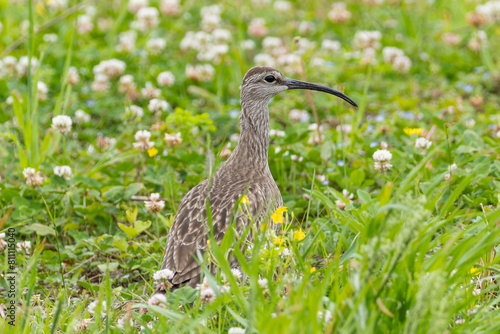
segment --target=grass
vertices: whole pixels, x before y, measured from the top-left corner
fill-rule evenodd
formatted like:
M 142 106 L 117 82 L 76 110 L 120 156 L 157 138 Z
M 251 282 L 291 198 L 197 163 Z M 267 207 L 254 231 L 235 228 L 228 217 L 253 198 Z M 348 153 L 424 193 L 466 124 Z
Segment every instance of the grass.
M 54 1 L 25 5 L 0 1 L 0 116 L 0 233 L 15 228 L 16 297 L 9 296 L 7 280 L 0 282 L 0 313 L 5 314 L 12 300 L 16 308 L 15 327 L 2 315 L 0 330 L 16 333 L 98 332 L 109 333 L 228 333 L 238 327 L 250 333 L 488 333 L 500 332 L 499 294 L 500 182 L 499 58 L 495 52 L 500 42 L 498 21 L 475 26 L 468 23 L 478 4 L 467 1 L 421 1 L 370 5 L 363 1 L 346 2 L 352 18 L 341 24 L 330 20 L 331 3 L 289 1 L 291 8 L 280 11 L 280 1 L 258 7 L 258 1 L 220 2 L 220 27 L 230 32 L 226 54 L 202 61 L 211 50 L 182 49 L 181 42 L 189 31 L 213 32 L 203 21 L 202 8 L 210 3 L 184 1 L 178 14 L 160 14 L 158 24 L 143 31 L 133 27 L 137 18 L 126 2 L 71 2 L 59 8 Z M 225 161 L 219 154 L 226 145 L 234 149 L 238 132 L 239 84 L 246 70 L 255 65 L 256 54 L 275 54 L 280 46 L 265 49 L 263 38 L 250 34 L 253 18 L 264 18 L 268 36 L 279 37 L 286 54 L 296 55 L 298 34 L 314 44 L 301 53 L 293 64 L 271 56 L 286 76 L 325 84 L 342 90 L 361 105 L 357 110 L 325 95 L 291 92 L 276 96 L 270 104 L 271 128 L 284 131 L 284 136 L 272 136 L 268 163 L 288 209 L 279 231 L 247 229 L 256 236 L 251 244 L 230 228 L 219 245 L 210 234 L 207 257 L 197 253 L 199 262 L 218 264 L 216 276 L 205 270 L 205 287 L 213 290 L 216 299 L 207 303 L 196 289 L 185 287 L 166 294 L 166 302 L 152 306 L 150 298 L 156 287 L 152 276 L 160 267 L 168 231 L 185 192 L 209 176 Z M 353 48 L 356 31 L 380 31 L 381 37 L 373 61 L 366 61 L 366 51 Z M 125 66 L 123 73 L 108 75 L 104 92 L 96 89 L 96 65 L 108 59 L 120 59 Z M 407 71 L 400 71 L 384 60 L 383 47 L 399 47 L 412 62 Z M 149 100 L 141 91 L 149 82 L 160 90 L 158 98 L 168 101 L 170 108 L 157 114 L 148 108 Z M 157 152 L 151 155 L 133 148 L 137 130 L 149 130 Z M 167 201 L 160 213 L 150 213 L 136 197 L 159 193 Z M 373 153 L 385 145 L 392 154 L 391 169 L 382 172 L 374 168 Z M 64 135 L 51 130 L 52 116 L 67 115 L 74 119 L 70 134 Z M 215 72 L 204 81 L 187 76 L 186 65 L 210 64 Z M 116 50 L 123 32 L 133 29 L 138 32 L 130 53 Z M 35 168 L 45 178 L 38 187 L 28 186 L 22 172 L 28 167 Z M 323 129 L 320 143 L 309 140 L 318 132 L 309 129 L 316 112 Z M 307 121 L 295 122 L 289 118 L 291 109 L 304 109 L 310 115 Z M 168 70 L 176 77 L 173 85 L 159 86 L 157 75 Z M 157 54 L 148 47 L 148 40 L 164 37 L 167 46 Z M 67 179 L 54 174 L 54 166 L 69 165 L 73 174 Z M 320 47 L 324 39 L 338 40 L 342 45 L 337 52 Z M 119 81 L 124 74 L 133 76 L 135 86 L 128 92 Z M 235 256 L 241 266 L 241 278 L 232 272 L 228 257 Z M 163 136 L 180 132 L 182 143 L 167 145 Z M 417 137 L 427 137 L 433 144 L 426 150 L 415 147 Z M 131 116 L 125 111 L 132 104 L 143 108 L 143 116 Z M 22 66 L 21 56 L 37 58 L 38 66 Z M 9 253 L 3 242 L 0 260 L 8 269 Z M 475 50 L 469 43 L 483 31 L 486 37 Z M 76 68 L 80 79 L 73 84 L 68 78 L 71 66 Z M 79 108 L 91 117 L 83 122 L 75 117 Z M 40 80 L 48 85 L 47 99 L 38 87 Z M 252 39 L 255 49 L 245 49 L 240 44 Z M 54 43 L 44 35 L 51 33 L 58 37 Z M 16 57 L 12 69 L 6 56 Z M 89 14 L 90 29 L 81 16 Z M 159 1 L 150 1 L 150 6 L 161 8 Z M 422 132 L 409 135 L 408 127 Z

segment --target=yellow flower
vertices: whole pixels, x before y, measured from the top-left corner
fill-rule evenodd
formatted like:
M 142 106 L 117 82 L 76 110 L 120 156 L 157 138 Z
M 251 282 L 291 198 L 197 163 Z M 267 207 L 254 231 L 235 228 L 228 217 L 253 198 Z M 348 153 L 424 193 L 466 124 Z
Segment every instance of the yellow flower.
M 283 223 L 284 218 L 283 217 L 283 213 L 286 212 L 287 212 L 287 207 L 278 207 L 274 213 L 272 214 L 271 215 L 271 220 L 272 218 L 274 224 L 279 224 Z
M 249 205 L 249 199 L 245 194 L 241 199 L 240 203 L 242 204 Z
M 310 273 L 314 273 L 317 269 L 314 267 L 313 266 L 310 270 Z
M 413 135 L 414 134 L 420 135 L 423 131 L 423 129 L 419 128 L 404 128 L 403 131 L 409 136 Z
M 305 237 L 306 234 L 303 232 L 301 228 L 300 229 L 295 231 L 294 234 L 294 238 L 298 241 L 302 241 Z
M 268 226 L 267 223 L 262 223 L 260 227 L 261 231 L 265 231 L 266 230 Z
M 147 150 L 149 157 L 153 157 L 157 155 L 158 151 L 155 147 L 150 148 L 152 149 Z
M 284 245 L 283 244 L 284 242 L 280 236 L 279 236 L 274 240 L 274 244 L 278 246 Z
M 35 10 L 38 15 L 42 15 L 45 14 L 46 10 L 44 5 L 40 3 L 39 3 L 35 5 Z M 46 2 L 49 3 L 49 2 L 50 1 Z
M 471 268 L 469 272 L 471 275 L 475 276 L 479 275 L 482 271 L 482 269 L 476 268 Z

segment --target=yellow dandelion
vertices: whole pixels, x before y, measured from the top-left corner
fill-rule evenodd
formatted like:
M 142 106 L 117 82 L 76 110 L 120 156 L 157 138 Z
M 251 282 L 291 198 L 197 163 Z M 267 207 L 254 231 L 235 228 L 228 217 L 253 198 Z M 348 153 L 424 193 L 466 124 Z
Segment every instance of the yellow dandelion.
M 153 157 L 157 155 L 158 151 L 155 147 L 150 148 L 152 149 L 147 150 L 149 157 Z
M 279 236 L 274 240 L 274 244 L 278 246 L 284 245 L 282 244 L 284 243 L 283 239 Z
M 310 270 L 310 273 L 314 273 L 317 269 L 314 267 L 313 266 Z
M 423 132 L 423 129 L 419 128 L 409 128 L 407 127 L 402 130 L 409 136 L 410 136 L 414 134 L 419 135 Z
M 306 234 L 302 231 L 301 227 L 299 230 L 294 231 L 294 238 L 298 241 L 302 241 L 304 239 Z
M 287 207 L 278 207 L 274 213 L 272 214 L 271 215 L 271 220 L 272 218 L 274 224 L 279 224 L 283 223 L 284 218 L 283 215 L 284 212 L 287 212 Z
M 249 197 L 248 199 L 247 195 L 244 195 L 241 199 L 240 203 L 245 205 L 249 205 Z

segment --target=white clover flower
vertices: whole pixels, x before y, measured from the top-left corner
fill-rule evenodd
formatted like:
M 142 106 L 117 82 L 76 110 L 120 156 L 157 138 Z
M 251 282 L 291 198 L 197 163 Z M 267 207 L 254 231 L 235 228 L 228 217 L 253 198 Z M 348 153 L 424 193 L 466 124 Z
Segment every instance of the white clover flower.
M 292 161 L 301 162 L 303 161 L 303 157 L 301 156 L 295 155 L 291 155 L 291 159 Z
M 354 47 L 359 50 L 370 49 L 378 49 L 380 46 L 381 33 L 378 31 L 358 31 L 355 33 L 354 40 Z
M 300 34 L 307 34 L 314 33 L 316 30 L 315 24 L 309 21 L 301 21 L 298 28 Z
M 160 211 L 164 208 L 165 202 L 166 201 L 159 200 L 160 196 L 159 193 L 152 193 L 150 196 L 150 200 L 144 203 L 147 210 L 153 213 L 156 213 Z M 155 275 L 165 275 L 168 273 L 164 271 L 169 269 L 165 269 L 156 273 L 152 276 L 155 279 Z M 173 272 L 170 273 L 173 275 Z
M 71 131 L 72 121 L 70 117 L 65 115 L 59 115 L 52 118 L 52 126 L 51 124 L 52 129 L 62 134 L 66 134 L 70 132 Z
M 125 111 L 126 115 L 130 115 L 137 118 L 142 118 L 142 117 L 144 113 L 143 108 L 140 107 L 135 105 L 130 105 L 130 106 L 125 108 Z
M 163 294 L 158 293 L 156 294 L 155 294 L 148 299 L 148 305 L 154 306 L 158 306 L 165 307 L 167 302 L 166 296 Z
M 57 42 L 58 38 L 58 35 L 56 34 L 51 33 L 49 34 L 44 34 L 43 37 L 44 42 L 49 43 L 53 43 Z
M 214 301 L 216 297 L 216 296 L 212 288 L 209 287 L 209 288 L 202 289 L 200 293 L 201 301 L 205 303 L 210 303 Z
M 378 150 L 373 154 L 373 158 L 375 162 L 374 167 L 376 168 L 375 169 L 383 171 L 388 170 L 392 167 L 392 163 L 391 165 L 390 162 L 392 158 L 392 154 L 388 151 L 384 149 L 380 150 Z
M 95 310 L 98 304 L 98 301 L 94 301 L 89 304 L 87 309 L 90 314 L 94 314 L 95 312 Z M 106 301 L 102 301 L 101 306 L 101 316 L 105 316 L 106 314 Z
M 319 135 L 317 131 L 313 132 L 311 132 L 308 140 L 308 144 L 311 145 L 315 145 L 319 144 L 323 142 L 325 137 L 324 134 Z
M 342 200 L 336 200 L 335 203 L 337 207 L 341 210 L 344 210 L 347 204 Z
M 404 52 L 400 49 L 395 47 L 387 46 L 389 47 L 384 47 L 382 51 L 384 62 L 389 64 L 393 64 L 395 59 L 398 57 L 404 56 Z
M 67 81 L 69 85 L 75 85 L 80 81 L 80 77 L 78 72 L 76 68 L 72 66 L 68 68 L 67 77 Z
M 77 18 L 77 30 L 79 34 L 85 34 L 93 30 L 94 26 L 92 22 L 92 18 L 88 15 L 79 15 Z
M 401 73 L 405 73 L 409 71 L 412 63 L 409 57 L 402 55 L 404 56 L 399 56 L 395 58 L 393 62 L 393 66 L 392 66 L 394 70 Z
M 159 55 L 166 47 L 166 43 L 165 39 L 161 38 L 153 38 L 149 40 L 148 41 L 146 45 L 147 50 L 153 55 Z
M 279 1 L 275 1 L 273 7 L 276 12 L 280 13 L 284 13 L 290 11 L 292 7 L 292 5 L 289 1 L 277 0 Z
M 326 51 L 334 53 L 336 53 L 340 52 L 341 48 L 341 43 L 339 42 L 338 41 L 325 39 L 325 40 L 322 41 L 321 48 Z
M 139 130 L 135 135 L 135 139 L 137 142 L 133 144 L 134 148 L 135 148 L 141 151 L 146 151 L 150 149 L 154 146 L 154 142 L 150 142 L 149 140 L 151 136 L 150 132 L 146 130 Z
M 38 172 L 33 168 L 28 167 L 23 170 L 23 174 L 26 179 L 26 184 L 30 186 L 35 187 L 39 186 L 43 183 L 44 179 L 40 172 Z
M 123 317 L 119 318 L 117 322 L 117 328 L 123 330 L 124 330 L 126 325 L 127 321 L 129 322 L 129 327 L 134 327 L 135 325 L 135 324 L 132 318 L 123 316 L 125 317 Z
M 165 280 L 170 280 L 173 278 L 174 274 L 174 272 L 168 269 L 164 269 L 159 271 L 158 271 L 153 274 L 153 279 L 156 281 Z M 160 197 L 158 193 L 154 193 L 149 196 L 153 199 L 158 200 Z
M 91 118 L 91 116 L 84 111 L 80 109 L 79 109 L 75 111 L 75 119 L 77 123 L 85 123 L 90 122 Z
M 128 7 L 128 8 L 130 12 L 135 14 L 136 13 L 142 8 L 144 8 L 148 7 L 149 3 L 149 1 L 147 0 L 129 0 Z
M 188 64 L 187 66 L 186 64 L 186 77 L 192 80 L 204 82 L 208 82 L 212 81 L 215 70 L 210 64 L 199 65 L 193 66 Z
M 263 37 L 267 34 L 268 30 L 265 26 L 265 20 L 261 18 L 254 18 L 250 23 L 248 27 L 248 32 L 250 36 L 255 37 Z
M 351 18 L 351 14 L 346 8 L 346 4 L 343 2 L 337 2 L 333 3 L 331 11 L 328 13 L 328 17 L 332 22 L 337 23 L 342 23 L 349 20 Z
M 239 269 L 235 268 L 231 269 L 231 272 L 233 276 L 237 279 L 241 279 L 242 275 L 241 271 Z
M 55 167 L 54 168 L 54 174 L 60 177 L 62 177 L 68 180 L 70 179 L 72 175 L 72 171 L 70 167 L 68 166 L 57 166 Z
M 8 243 L 4 241 L 4 240 L 6 236 L 6 234 L 4 233 L 0 233 L 0 250 L 3 250 L 7 244 Z
M 239 327 L 232 327 L 228 330 L 228 334 L 244 334 L 246 333 L 246 329 Z
M 256 46 L 254 41 L 249 39 L 247 40 L 243 40 L 240 44 L 241 48 L 244 50 L 251 50 L 255 49 Z
M 173 85 L 175 81 L 175 76 L 169 71 L 164 71 L 159 74 L 157 78 L 157 83 L 158 81 L 159 86 L 166 86 L 168 87 Z
M 258 285 L 263 288 L 267 288 L 268 286 L 268 280 L 265 278 L 259 278 L 258 281 Z
M 166 101 L 160 99 L 156 99 L 156 98 L 149 101 L 148 108 L 151 112 L 160 113 L 163 111 L 168 110 L 166 109 L 170 106 L 169 105 Z
M 47 85 L 43 82 L 38 80 L 37 85 L 38 99 L 42 101 L 46 100 L 47 99 L 48 89 Z
M 125 52 L 129 53 L 135 50 L 135 46 L 137 37 L 137 32 L 133 30 L 131 30 L 120 33 L 119 38 L 119 42 L 117 46 L 116 45 L 116 50 L 119 52 Z
M 182 141 L 181 133 L 179 132 L 178 133 L 172 134 L 165 133 L 165 138 L 164 138 L 167 144 L 171 146 L 175 146 L 181 143 Z
M 173 16 L 179 14 L 181 10 L 180 7 L 180 0 L 162 0 L 160 4 L 160 9 L 161 13 L 169 16 Z
M 215 29 L 212 33 L 212 35 L 217 43 L 225 42 L 229 42 L 230 41 L 232 36 L 230 31 L 226 29 L 225 29 L 217 28 L 219 29 Z
M 415 145 L 416 147 L 421 149 L 426 150 L 432 145 L 432 142 L 428 140 L 424 137 L 419 137 L 421 138 L 417 138 Z
M 94 66 L 93 71 L 95 75 L 101 74 L 107 76 L 108 78 L 112 78 L 120 76 L 123 74 L 126 68 L 126 64 L 122 61 L 117 59 L 112 59 L 101 61 L 98 65 Z
M 30 253 L 31 249 L 31 242 L 29 241 L 21 241 L 16 244 L 16 250 L 19 252 L 24 252 L 28 254 Z
M 143 32 L 151 28 L 156 27 L 159 23 L 159 12 L 157 8 L 153 7 L 145 7 L 139 9 L 136 15 L 137 19 L 137 28 Z
M 28 72 L 28 65 L 29 61 L 27 56 L 21 56 L 15 67 L 17 72 L 20 76 L 26 76 Z M 38 59 L 32 56 L 31 61 L 31 70 L 34 74 L 39 64 Z
M 270 55 L 266 53 L 259 53 L 254 57 L 254 61 L 256 65 L 263 66 L 274 67 L 275 65 L 275 59 Z
M 152 82 L 146 82 L 146 86 L 145 87 L 141 89 L 141 92 L 142 96 L 148 99 L 154 99 L 159 97 L 161 93 L 161 90 L 155 87 L 150 83 Z
M 270 137 L 285 137 L 285 131 L 273 129 L 271 129 L 269 133 Z

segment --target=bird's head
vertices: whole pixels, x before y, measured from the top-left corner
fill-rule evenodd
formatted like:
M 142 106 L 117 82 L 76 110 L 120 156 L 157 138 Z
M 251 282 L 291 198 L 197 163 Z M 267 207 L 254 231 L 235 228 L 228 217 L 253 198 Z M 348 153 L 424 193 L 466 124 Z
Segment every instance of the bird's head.
M 304 89 L 320 91 L 334 95 L 346 101 L 357 108 L 356 103 L 346 95 L 341 92 L 326 86 L 287 78 L 277 70 L 271 67 L 257 66 L 248 70 L 243 79 L 241 90 L 242 99 L 244 98 L 250 101 L 263 102 L 267 103 L 274 96 L 284 91 L 294 89 Z

